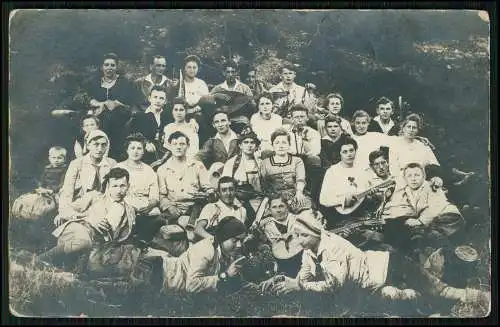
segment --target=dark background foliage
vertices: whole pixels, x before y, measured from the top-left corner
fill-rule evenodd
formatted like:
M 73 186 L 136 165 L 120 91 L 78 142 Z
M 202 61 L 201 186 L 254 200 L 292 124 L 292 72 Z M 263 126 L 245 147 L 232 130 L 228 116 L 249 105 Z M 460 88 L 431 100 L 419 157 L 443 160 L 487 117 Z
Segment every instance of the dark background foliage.
M 74 105 L 73 98 L 83 79 L 96 74 L 103 53 L 116 52 L 122 59 L 122 72 L 130 79 L 147 72 L 147 60 L 155 53 L 167 55 L 169 75 L 177 75 L 185 54 L 197 53 L 203 60 L 199 75 L 211 85 L 221 82 L 220 63 L 234 56 L 241 57 L 242 79 L 250 65 L 256 65 L 265 79 L 277 83 L 276 64 L 286 61 L 299 64 L 297 80 L 300 84 L 308 81 L 316 84 L 321 95 L 338 90 L 345 96 L 345 116 L 363 108 L 374 115 L 374 101 L 380 96 L 385 95 L 395 100 L 400 96 L 411 105 L 412 111 L 423 113 L 427 124 L 424 134 L 437 146 L 440 160 L 446 164 L 487 174 L 488 158 L 489 63 L 488 24 L 480 18 L 477 11 L 402 11 L 398 10 L 370 11 L 338 10 L 309 12 L 286 10 L 27 10 L 16 12 L 10 23 L 10 101 L 12 182 L 22 188 L 31 188 L 36 172 L 45 161 L 48 147 L 61 141 L 63 123 L 48 114 L 55 108 Z

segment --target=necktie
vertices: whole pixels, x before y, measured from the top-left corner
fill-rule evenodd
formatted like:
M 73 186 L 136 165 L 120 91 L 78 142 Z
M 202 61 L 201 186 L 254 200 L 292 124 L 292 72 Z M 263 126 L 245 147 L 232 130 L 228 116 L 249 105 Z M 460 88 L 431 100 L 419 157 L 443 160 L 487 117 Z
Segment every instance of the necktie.
M 315 275 L 317 280 L 322 280 L 323 278 L 323 274 L 322 269 L 320 265 L 320 264 L 322 260 L 322 254 L 319 254 L 317 258 L 318 259 L 314 259 L 315 265 Z
M 122 234 L 126 232 L 126 223 L 128 222 L 126 219 L 126 212 L 125 207 L 122 202 L 116 202 L 115 206 L 116 205 L 120 205 L 119 206 L 123 207 L 123 213 L 115 231 L 114 235 L 114 239 L 118 239 L 121 238 Z
M 93 165 L 95 172 L 94 181 L 92 185 L 92 190 L 96 190 L 100 192 L 102 191 L 101 188 L 102 188 L 100 176 L 99 170 L 99 166 L 95 165 Z

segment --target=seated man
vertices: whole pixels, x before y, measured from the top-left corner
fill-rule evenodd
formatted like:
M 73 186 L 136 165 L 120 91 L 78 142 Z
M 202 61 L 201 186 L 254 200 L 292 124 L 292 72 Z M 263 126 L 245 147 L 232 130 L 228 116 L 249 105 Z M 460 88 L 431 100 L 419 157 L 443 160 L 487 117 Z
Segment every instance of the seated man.
M 203 162 L 206 168 L 210 170 L 210 167 L 215 163 L 220 163 L 224 164 L 227 160 L 237 154 L 239 150 L 238 141 L 238 136 L 230 127 L 231 123 L 227 114 L 222 112 L 216 112 L 213 118 L 213 126 L 217 131 L 216 135 L 208 139 L 196 156 L 196 159 Z
M 465 302 L 473 300 L 479 296 L 480 291 L 455 288 L 448 285 L 427 271 L 420 265 L 399 253 L 392 253 L 385 251 L 363 251 L 336 234 L 322 230 L 321 224 L 312 215 L 309 217 L 305 216 L 297 219 L 294 228 L 294 232 L 299 242 L 304 249 L 301 268 L 295 279 L 284 276 L 277 276 L 264 284 L 262 289 L 273 291 L 279 295 L 295 291 L 322 292 L 333 293 L 348 282 L 352 282 L 360 288 L 374 290 L 380 289 L 381 295 L 402 299 L 415 299 L 418 295 L 415 290 L 429 295 L 452 300 L 461 300 Z M 414 289 L 401 290 L 392 286 L 405 283 Z
M 370 230 L 381 226 L 380 222 L 373 214 L 376 208 L 370 196 L 376 191 L 370 188 L 368 172 L 354 165 L 357 152 L 357 142 L 350 137 L 340 138 L 340 162 L 332 166 L 326 171 L 320 193 L 319 200 L 322 210 L 323 215 L 326 219 L 326 228 L 329 230 L 334 230 L 359 246 L 366 243 L 371 239 L 377 243 L 381 241 L 381 234 Z
M 224 176 L 219 179 L 217 193 L 219 200 L 214 203 L 208 203 L 202 210 L 193 227 L 198 238 L 203 239 L 209 237 L 213 237 L 213 234 L 217 226 L 221 219 L 227 216 L 231 216 L 236 218 L 246 225 L 247 221 L 247 214 L 246 210 L 241 203 L 236 197 L 236 182 L 232 177 Z
M 64 221 L 84 217 L 92 201 L 96 196 L 100 196 L 104 177 L 117 162 L 113 159 L 107 157 L 107 153 L 109 145 L 109 139 L 103 131 L 97 130 L 89 132 L 86 139 L 88 152 L 87 154 L 71 161 L 66 172 L 63 185 L 60 192 L 59 205 L 59 212 L 54 221 L 57 226 Z
M 465 225 L 464 219 L 456 206 L 449 202 L 443 190 L 425 180 L 425 170 L 419 163 L 410 163 L 403 169 L 403 175 L 406 185 L 396 190 L 383 211 L 383 217 L 385 221 L 385 234 L 389 237 L 388 242 L 403 251 L 407 251 L 421 248 L 424 244 L 435 248 L 440 247 L 449 247 L 460 238 L 460 231 Z M 412 238 L 416 242 L 411 242 Z
M 369 185 L 372 186 L 380 185 L 382 182 L 388 181 L 392 178 L 390 172 L 389 166 L 388 149 L 384 147 L 381 147 L 380 150 L 376 150 L 370 153 L 369 158 L 371 172 L 369 172 Z M 373 196 L 377 201 L 383 205 L 389 200 L 393 193 L 395 188 L 396 188 L 395 183 L 387 186 L 376 189 Z
M 385 97 L 382 97 L 377 100 L 376 107 L 377 116 L 372 119 L 368 128 L 368 132 L 376 132 L 383 133 L 387 135 L 392 136 L 398 135 L 399 130 L 399 126 L 393 121 L 392 116 L 394 112 L 394 103 L 389 99 Z
M 66 259 L 69 255 L 74 257 L 69 259 L 76 259 L 78 255 L 83 254 L 99 244 L 110 242 L 123 242 L 129 239 L 135 223 L 135 212 L 134 208 L 124 201 L 129 185 L 129 176 L 128 171 L 122 168 L 117 167 L 111 169 L 104 179 L 105 194 L 96 197 L 94 201 L 91 205 L 85 218 L 73 219 L 64 223 L 54 230 L 53 235 L 58 239 L 55 247 L 40 255 L 39 259 L 46 262 L 58 263 L 59 259 Z
M 157 172 L 159 185 L 160 199 L 160 209 L 169 224 L 176 223 L 186 226 L 187 221 L 178 221 L 179 217 L 188 215 L 192 219 L 196 219 L 207 199 L 213 191 L 210 186 L 208 178 L 208 172 L 202 163 L 186 156 L 187 150 L 189 146 L 189 138 L 184 134 L 180 132 L 173 132 L 168 139 L 172 155 L 165 163 L 158 168 Z
M 176 258 L 168 256 L 163 256 L 163 289 L 167 291 L 185 291 L 189 293 L 212 292 L 221 290 L 238 288 L 242 285 L 242 281 L 238 277 L 245 259 L 241 254 L 243 240 L 246 236 L 247 230 L 242 222 L 234 217 L 224 217 L 218 224 L 214 233 L 214 237 L 206 238 L 190 247 L 188 250 Z

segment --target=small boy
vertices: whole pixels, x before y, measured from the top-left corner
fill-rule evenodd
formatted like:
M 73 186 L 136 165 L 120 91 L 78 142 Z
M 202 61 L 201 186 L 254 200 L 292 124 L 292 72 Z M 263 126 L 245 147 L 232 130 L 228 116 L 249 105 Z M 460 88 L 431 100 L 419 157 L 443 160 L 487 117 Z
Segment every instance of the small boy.
M 39 181 L 38 186 L 35 190 L 37 193 L 50 195 L 54 195 L 57 203 L 58 201 L 58 195 L 63 183 L 67 167 L 66 160 L 67 150 L 60 146 L 54 146 L 49 149 L 48 160 L 49 158 L 49 164 L 45 166 L 44 170 Z

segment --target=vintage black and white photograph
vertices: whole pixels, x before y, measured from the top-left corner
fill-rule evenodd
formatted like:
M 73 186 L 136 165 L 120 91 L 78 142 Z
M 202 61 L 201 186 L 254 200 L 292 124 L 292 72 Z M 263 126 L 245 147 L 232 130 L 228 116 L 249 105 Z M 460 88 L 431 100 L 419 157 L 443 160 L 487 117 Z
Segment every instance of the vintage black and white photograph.
M 8 276 L 10 314 L 20 317 L 281 317 L 344 318 L 487 317 L 491 312 L 490 112 L 490 16 L 481 10 L 229 9 L 18 9 L 10 12 L 8 53 L 9 73 L 9 173 Z

